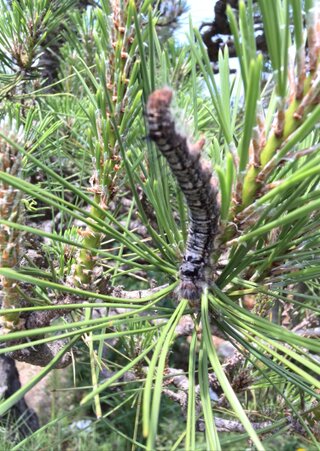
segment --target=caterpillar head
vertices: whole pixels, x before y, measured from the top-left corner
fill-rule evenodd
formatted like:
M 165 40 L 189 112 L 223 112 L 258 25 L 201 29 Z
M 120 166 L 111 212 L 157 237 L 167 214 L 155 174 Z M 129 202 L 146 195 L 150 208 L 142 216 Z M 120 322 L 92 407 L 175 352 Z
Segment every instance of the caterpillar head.
M 190 306 L 194 308 L 198 308 L 200 304 L 200 302 L 202 291 L 201 287 L 199 287 L 191 280 L 184 280 L 180 282 L 179 291 L 179 296 L 181 299 L 185 299 L 189 301 Z

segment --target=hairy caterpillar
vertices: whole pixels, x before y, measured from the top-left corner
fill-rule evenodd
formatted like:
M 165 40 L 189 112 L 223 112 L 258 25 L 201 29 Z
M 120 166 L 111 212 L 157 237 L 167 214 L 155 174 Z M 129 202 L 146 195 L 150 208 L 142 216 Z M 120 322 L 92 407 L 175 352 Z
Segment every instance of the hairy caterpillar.
M 191 144 L 186 137 L 177 130 L 170 109 L 173 94 L 171 89 L 165 87 L 152 93 L 149 97 L 147 105 L 147 117 L 149 129 L 149 135 L 166 159 L 186 199 L 189 211 L 189 225 L 188 236 L 183 261 L 180 267 L 180 297 L 187 299 L 192 303 L 199 301 L 203 287 L 206 283 L 206 270 L 210 265 L 210 255 L 213 249 L 215 235 L 217 234 L 219 218 L 219 207 L 217 199 L 218 192 L 215 179 L 212 174 L 210 166 L 201 156 L 201 150 L 204 144 L 204 139 L 195 144 Z

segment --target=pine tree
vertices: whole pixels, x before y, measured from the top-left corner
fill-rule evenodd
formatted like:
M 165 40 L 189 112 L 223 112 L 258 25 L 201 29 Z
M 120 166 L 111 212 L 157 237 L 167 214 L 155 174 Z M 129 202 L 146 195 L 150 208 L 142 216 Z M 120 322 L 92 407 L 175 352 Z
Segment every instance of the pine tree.
M 189 44 L 181 47 L 171 39 L 159 42 L 157 23 L 159 11 L 150 0 L 102 0 L 82 9 L 79 2 L 38 0 L 0 1 L 0 208 L 1 354 L 42 367 L 38 374 L 0 404 L 0 416 L 6 412 L 47 374 L 56 368 L 73 367 L 76 384 L 82 387 L 66 410 L 16 445 L 23 449 L 52 446 L 59 440 L 79 450 L 84 437 L 62 427 L 90 414 L 90 429 L 84 441 L 87 449 L 100 449 L 100 442 L 124 449 L 244 449 L 250 445 L 260 450 L 285 447 L 318 449 L 319 383 L 319 261 L 319 98 L 320 6 L 318 0 L 265 0 L 238 2 L 238 15 L 229 7 L 224 11 L 240 67 L 235 75 L 230 74 L 228 47 L 218 54 L 218 75 L 215 74 L 199 31 L 190 26 Z M 267 50 L 264 57 L 257 47 L 253 8 L 260 12 Z M 50 76 L 43 71 L 44 54 L 54 55 Z M 219 338 L 230 351 L 228 357 L 219 356 L 215 344 Z M 56 435 L 56 424 L 61 426 L 61 437 Z M 5 423 L 3 430 L 16 427 Z

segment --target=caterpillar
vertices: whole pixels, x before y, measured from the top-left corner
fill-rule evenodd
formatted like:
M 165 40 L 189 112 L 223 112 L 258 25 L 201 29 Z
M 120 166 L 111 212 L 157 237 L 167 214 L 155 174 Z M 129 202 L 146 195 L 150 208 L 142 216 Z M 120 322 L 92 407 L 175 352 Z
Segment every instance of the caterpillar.
M 154 141 L 159 150 L 166 159 L 185 197 L 189 213 L 189 224 L 188 235 L 185 250 L 179 272 L 180 281 L 179 292 L 180 297 L 186 299 L 193 305 L 199 302 L 203 288 L 207 282 L 207 271 L 210 267 L 210 256 L 213 250 L 215 237 L 218 231 L 219 219 L 219 210 L 217 183 L 213 175 L 209 163 L 201 157 L 201 151 L 205 143 L 203 139 L 194 144 L 190 143 L 185 135 L 178 131 L 170 109 L 173 93 L 171 89 L 165 87 L 150 94 L 147 104 L 147 119 L 150 139 Z

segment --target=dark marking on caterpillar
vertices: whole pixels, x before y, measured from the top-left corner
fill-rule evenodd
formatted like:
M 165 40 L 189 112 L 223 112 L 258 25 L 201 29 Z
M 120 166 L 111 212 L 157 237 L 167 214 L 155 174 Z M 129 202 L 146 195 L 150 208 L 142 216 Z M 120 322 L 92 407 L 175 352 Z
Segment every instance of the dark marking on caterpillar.
M 188 300 L 191 304 L 195 305 L 199 302 L 203 288 L 207 282 L 207 273 L 210 266 L 210 256 L 213 250 L 215 237 L 218 231 L 219 215 L 219 210 L 217 183 L 214 177 L 209 163 L 201 157 L 201 150 L 204 145 L 204 138 L 194 144 L 189 142 L 186 136 L 177 130 L 170 108 L 173 95 L 172 90 L 166 87 L 152 93 L 149 97 L 147 105 L 147 117 L 150 137 L 156 144 L 160 151 L 166 159 L 186 199 L 189 212 L 189 227 L 186 248 L 180 268 L 180 297 Z

